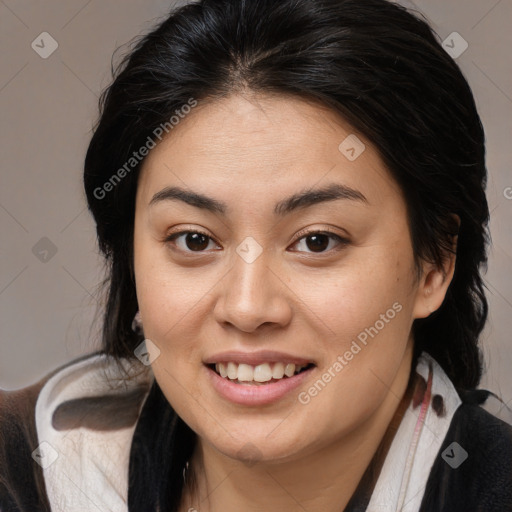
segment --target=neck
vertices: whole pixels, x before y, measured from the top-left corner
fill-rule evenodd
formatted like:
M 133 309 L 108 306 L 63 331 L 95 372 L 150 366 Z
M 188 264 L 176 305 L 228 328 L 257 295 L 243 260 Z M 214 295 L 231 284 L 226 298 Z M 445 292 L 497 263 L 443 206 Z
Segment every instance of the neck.
M 279 511 L 302 512 L 306 510 L 322 510 L 328 512 L 339 512 L 344 510 L 354 494 L 361 495 L 371 493 L 402 418 L 411 400 L 414 381 L 410 376 L 410 359 L 406 358 L 404 370 L 398 374 L 381 406 L 367 420 L 348 435 L 334 443 L 288 462 L 262 461 L 252 466 L 224 455 L 200 438 L 189 464 L 189 472 L 194 484 L 185 488 L 180 511 L 225 512 L 244 510 L 248 512 Z

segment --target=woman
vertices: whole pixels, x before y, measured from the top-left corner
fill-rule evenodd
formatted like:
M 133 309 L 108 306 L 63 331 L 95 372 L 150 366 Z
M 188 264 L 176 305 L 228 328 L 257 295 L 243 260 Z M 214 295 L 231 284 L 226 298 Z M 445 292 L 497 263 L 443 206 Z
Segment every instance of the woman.
M 488 315 L 480 269 L 486 262 L 488 210 L 485 193 L 484 133 L 468 83 L 426 24 L 401 7 L 383 0 L 205 0 L 179 8 L 137 44 L 102 97 L 100 118 L 86 155 L 84 181 L 89 207 L 96 221 L 99 246 L 110 264 L 102 350 L 69 363 L 30 388 L 1 395 L 0 503 L 2 510 L 259 511 L 512 511 L 512 427 L 483 408 L 489 393 L 477 389 L 483 368 L 478 341 Z

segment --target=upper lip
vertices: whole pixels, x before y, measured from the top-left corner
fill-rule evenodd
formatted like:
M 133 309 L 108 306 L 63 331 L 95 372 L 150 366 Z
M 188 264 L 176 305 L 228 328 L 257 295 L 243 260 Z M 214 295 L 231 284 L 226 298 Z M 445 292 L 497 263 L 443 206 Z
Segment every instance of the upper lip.
M 204 364 L 213 364 L 221 362 L 231 362 L 248 364 L 254 366 L 265 363 L 270 363 L 281 362 L 285 364 L 292 363 L 296 365 L 305 365 L 314 363 L 311 359 L 307 359 L 302 357 L 277 351 L 265 350 L 252 352 L 230 351 L 221 352 L 213 355 L 204 360 Z

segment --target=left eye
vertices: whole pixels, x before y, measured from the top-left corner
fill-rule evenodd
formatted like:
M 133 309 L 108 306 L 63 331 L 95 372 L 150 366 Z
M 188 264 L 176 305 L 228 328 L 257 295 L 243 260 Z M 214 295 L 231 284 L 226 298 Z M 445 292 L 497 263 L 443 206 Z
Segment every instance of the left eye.
M 310 232 L 303 236 L 293 244 L 296 245 L 302 243 L 305 247 L 309 249 L 314 253 L 322 253 L 332 249 L 332 245 L 330 248 L 330 242 L 337 242 L 339 246 L 347 245 L 348 241 L 336 234 L 328 232 Z

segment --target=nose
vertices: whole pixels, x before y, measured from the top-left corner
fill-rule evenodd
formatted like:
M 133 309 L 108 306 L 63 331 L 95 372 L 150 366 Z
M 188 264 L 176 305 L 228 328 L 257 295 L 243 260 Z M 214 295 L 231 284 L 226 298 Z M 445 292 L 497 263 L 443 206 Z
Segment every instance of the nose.
M 278 272 L 272 268 L 268 256 L 264 251 L 255 261 L 249 262 L 245 260 L 237 254 L 234 255 L 234 263 L 231 269 L 223 278 L 219 289 L 219 296 L 214 309 L 214 315 L 217 321 L 224 325 L 230 325 L 244 332 L 254 332 L 259 328 L 275 326 L 285 327 L 290 321 L 292 313 L 290 297 L 292 293 Z

